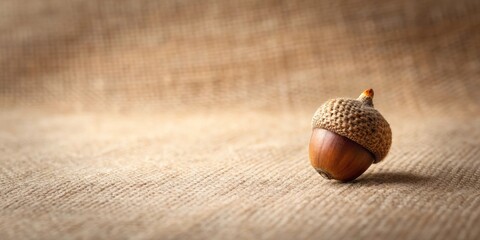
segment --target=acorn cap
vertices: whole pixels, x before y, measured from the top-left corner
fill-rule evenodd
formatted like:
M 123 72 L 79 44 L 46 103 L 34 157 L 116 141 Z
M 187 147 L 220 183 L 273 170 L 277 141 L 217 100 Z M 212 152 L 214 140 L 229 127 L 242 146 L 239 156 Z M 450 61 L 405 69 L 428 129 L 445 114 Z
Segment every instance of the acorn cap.
M 371 152 L 375 157 L 374 164 L 382 161 L 386 156 L 390 148 L 392 140 L 392 133 L 388 123 L 378 111 L 374 109 L 372 100 L 374 93 L 372 89 L 367 89 L 360 95 L 358 99 L 338 98 L 329 100 L 317 109 L 312 119 L 312 128 L 322 128 L 346 137 L 362 146 Z

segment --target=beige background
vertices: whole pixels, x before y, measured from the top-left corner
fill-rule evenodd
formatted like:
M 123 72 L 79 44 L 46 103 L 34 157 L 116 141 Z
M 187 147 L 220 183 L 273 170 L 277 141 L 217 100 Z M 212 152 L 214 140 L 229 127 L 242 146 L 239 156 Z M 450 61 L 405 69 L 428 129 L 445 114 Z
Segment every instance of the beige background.
M 0 239 L 125 239 L 479 239 L 480 232 L 480 1 L 172 1 L 2 0 L 0 4 Z M 347 184 L 324 180 L 309 166 L 307 150 L 311 115 L 323 101 L 335 97 L 357 97 L 366 87 L 375 89 L 374 105 L 390 123 L 393 131 L 393 144 L 389 156 L 381 163 L 373 166 L 357 181 Z

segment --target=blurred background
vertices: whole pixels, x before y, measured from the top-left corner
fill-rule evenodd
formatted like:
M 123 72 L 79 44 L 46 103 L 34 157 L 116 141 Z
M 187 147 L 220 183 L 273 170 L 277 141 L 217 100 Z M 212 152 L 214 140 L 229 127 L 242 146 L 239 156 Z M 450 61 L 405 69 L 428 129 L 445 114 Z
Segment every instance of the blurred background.
M 414 111 L 430 111 L 434 108 L 453 110 L 459 107 L 477 111 L 469 102 L 480 100 L 476 87 L 480 80 L 480 18 L 478 1 L 321 1 L 190 1 L 186 0 L 166 1 L 122 0 L 118 1 L 52 0 L 45 1 L 5 0 L 0 2 L 0 106 L 41 106 L 80 110 L 114 110 L 169 109 L 181 107 L 203 107 L 241 105 L 257 108 L 314 108 L 327 98 L 342 96 L 356 97 L 365 88 L 373 88 L 382 99 L 375 104 L 392 109 L 398 108 L 409 102 Z
M 351 239 L 480 239 L 480 93 L 480 0 L 304 0 L 292 1 L 270 0 L 165 0 L 0 0 L 0 239 Z M 307 148 L 311 131 L 310 120 L 316 108 L 329 98 L 340 97 L 356 98 L 367 87 L 375 90 L 374 104 L 391 125 L 393 136 L 392 150 L 383 162 L 372 166 L 356 182 L 345 184 L 323 180 L 309 164 Z

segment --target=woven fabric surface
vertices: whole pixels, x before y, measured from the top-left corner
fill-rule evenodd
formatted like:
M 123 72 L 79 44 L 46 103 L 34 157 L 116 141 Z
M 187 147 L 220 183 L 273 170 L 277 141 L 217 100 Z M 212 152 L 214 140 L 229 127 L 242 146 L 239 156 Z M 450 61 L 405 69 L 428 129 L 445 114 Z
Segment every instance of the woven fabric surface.
M 312 1 L 237 1 L 57 0 L 33 1 L 3 0 L 0 4 L 0 239 L 480 239 L 480 2 L 475 0 L 445 1 Z M 347 184 L 323 179 L 309 164 L 308 146 L 313 112 L 326 100 L 338 97 L 354 97 L 367 88 L 375 89 L 375 107 L 391 124 L 393 139 L 390 152 L 381 163 L 373 165 L 356 181 Z

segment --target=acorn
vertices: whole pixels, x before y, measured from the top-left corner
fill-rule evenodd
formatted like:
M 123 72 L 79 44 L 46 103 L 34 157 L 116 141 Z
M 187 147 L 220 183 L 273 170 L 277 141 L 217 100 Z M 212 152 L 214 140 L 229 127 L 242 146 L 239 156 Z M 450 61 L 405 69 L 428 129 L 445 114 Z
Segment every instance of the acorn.
M 339 98 L 329 100 L 317 109 L 312 119 L 312 133 L 309 146 L 309 154 L 311 164 L 320 175 L 328 179 L 334 179 L 345 182 L 354 180 L 366 171 L 372 163 L 375 164 L 381 162 L 386 156 L 390 148 L 392 141 L 392 133 L 389 124 L 379 112 L 374 108 L 372 98 L 373 100 L 374 93 L 372 89 L 367 89 L 357 99 Z

